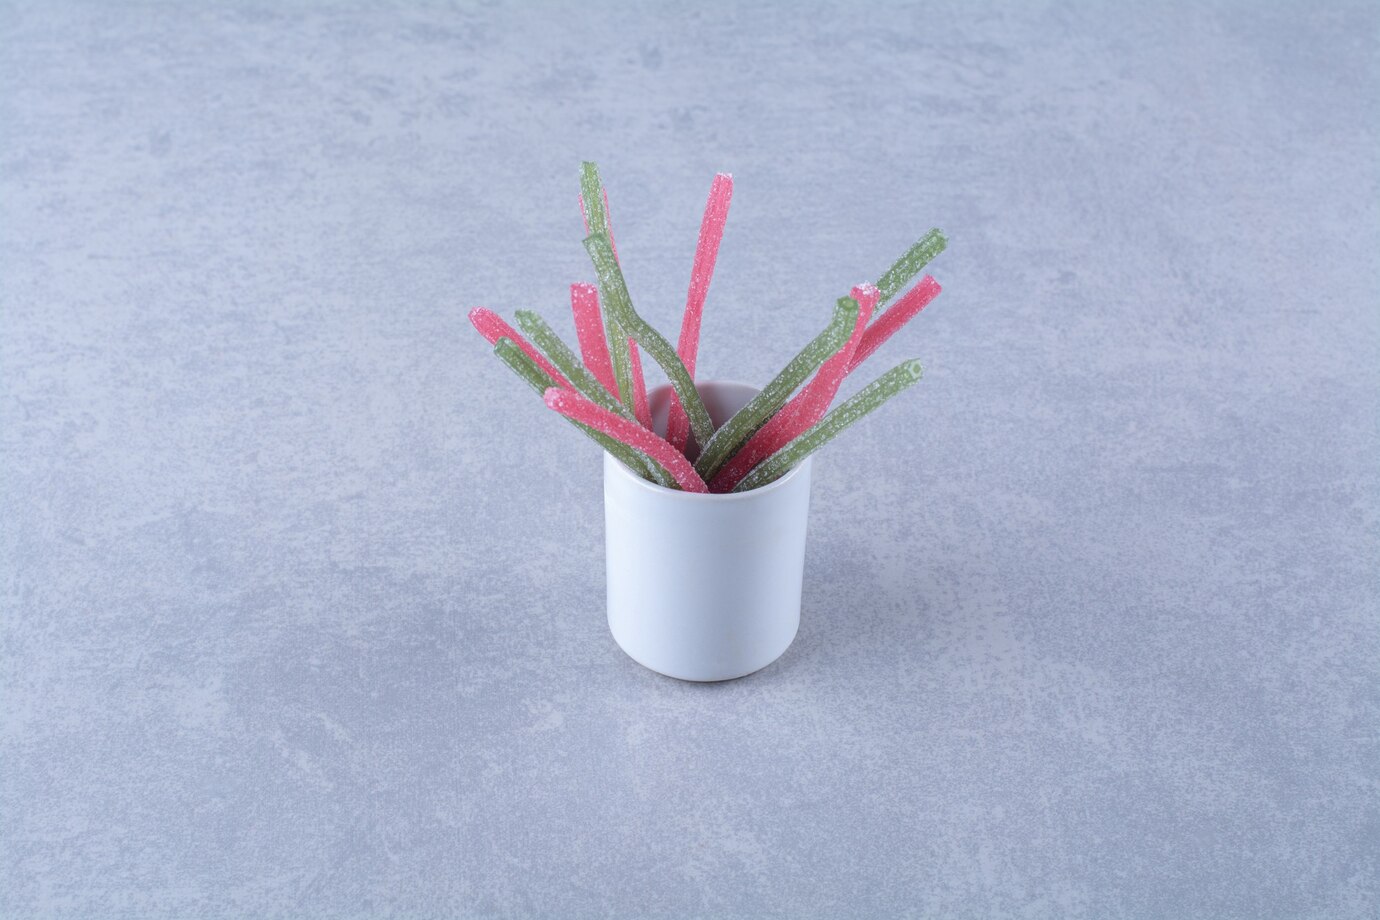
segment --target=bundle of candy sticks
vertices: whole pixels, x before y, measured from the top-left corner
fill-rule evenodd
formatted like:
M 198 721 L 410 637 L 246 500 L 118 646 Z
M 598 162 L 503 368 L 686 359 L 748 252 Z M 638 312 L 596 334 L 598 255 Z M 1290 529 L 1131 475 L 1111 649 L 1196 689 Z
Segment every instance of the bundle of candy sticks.
M 856 421 L 920 379 L 922 366 L 915 359 L 901 363 L 830 411 L 842 381 L 937 295 L 941 286 L 929 275 L 896 297 L 947 244 L 937 228 L 920 239 L 873 284 L 859 284 L 837 302 L 831 321 L 746 405 L 716 430 L 694 384 L 701 318 L 732 196 L 733 180 L 727 173 L 715 176 L 702 220 L 678 344 L 675 348 L 633 309 L 613 239 L 606 195 L 594 163 L 582 165 L 581 204 L 587 235 L 583 243 L 591 258 L 599 284 L 571 284 L 570 299 L 580 352 L 578 356 L 536 313 L 517 311 L 518 331 L 491 310 L 476 307 L 468 316 L 499 358 L 542 395 L 546 403 L 636 473 L 664 487 L 702 493 L 742 492 L 772 483 Z M 643 350 L 664 370 L 673 392 L 664 438 L 653 430 L 641 360 Z

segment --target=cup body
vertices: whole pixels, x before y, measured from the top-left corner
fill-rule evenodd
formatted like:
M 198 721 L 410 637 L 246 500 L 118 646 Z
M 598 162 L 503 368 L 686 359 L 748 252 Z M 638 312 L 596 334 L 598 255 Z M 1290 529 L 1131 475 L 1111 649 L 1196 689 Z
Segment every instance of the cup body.
M 662 487 L 643 479 L 606 454 L 604 460 L 608 624 L 617 643 L 631 658 L 659 673 L 690 681 L 721 681 L 747 675 L 775 661 L 793 641 L 799 622 L 810 491 L 810 459 L 775 482 L 754 491 L 716 495 L 695 494 Z M 707 382 L 697 385 L 717 427 L 755 395 L 756 388 L 737 383 Z M 649 394 L 656 430 L 664 432 L 670 389 L 662 386 Z

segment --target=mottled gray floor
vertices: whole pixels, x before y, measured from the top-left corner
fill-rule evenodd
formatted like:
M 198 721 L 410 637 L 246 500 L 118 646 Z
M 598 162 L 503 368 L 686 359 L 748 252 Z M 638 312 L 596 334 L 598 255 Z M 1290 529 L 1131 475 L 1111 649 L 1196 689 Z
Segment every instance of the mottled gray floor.
M 920 7 L 678 3 L 657 14 L 577 5 L 6 4 L 0 8 L 0 565 L 0 917 L 637 917 L 1368 918 L 1380 912 L 1380 232 L 1380 12 L 1373 3 L 1002 4 L 961 2 Z M 782 661 L 745 681 L 706 687 L 659 678 L 621 655 L 604 626 L 599 458 L 490 357 L 464 318 L 468 306 L 539 307 L 566 331 L 565 284 L 588 278 L 576 202 L 577 163 L 601 161 L 634 297 L 663 329 L 676 329 L 702 204 L 714 170 L 734 171 L 738 189 L 705 324 L 701 373 L 761 382 L 821 325 L 835 298 L 936 224 L 953 239 L 934 269 L 946 291 L 869 369 L 920 356 L 928 379 L 818 458 L 802 633 Z

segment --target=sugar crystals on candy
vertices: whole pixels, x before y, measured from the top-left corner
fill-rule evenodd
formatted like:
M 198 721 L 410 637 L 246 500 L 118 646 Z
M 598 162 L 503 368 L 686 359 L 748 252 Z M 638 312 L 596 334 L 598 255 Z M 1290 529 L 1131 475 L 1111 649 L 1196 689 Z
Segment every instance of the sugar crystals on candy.
M 702 220 L 677 350 L 678 354 L 693 380 L 696 370 L 697 354 L 703 310 L 709 285 L 712 278 L 731 200 L 733 187 L 731 175 L 720 173 L 714 178 Z M 678 450 L 685 451 L 689 432 L 688 417 L 673 393 L 668 416 L 667 438 Z
M 857 321 L 858 304 L 850 298 L 843 298 L 837 304 L 830 324 L 797 354 L 780 373 L 706 441 L 700 440 L 704 447 L 695 464 L 697 472 L 706 479 L 712 479 L 721 467 L 786 401 L 808 376 L 816 370 L 847 340 Z
M 574 425 L 632 471 L 668 488 L 675 488 L 675 481 L 660 465 L 641 452 L 573 419 L 566 419 Z M 539 393 L 543 394 L 554 385 L 553 379 L 544 371 L 511 339 L 505 336 L 498 339 L 494 348 L 495 354 Z
M 621 417 L 593 403 L 573 390 L 553 387 L 547 390 L 544 398 L 548 406 L 559 413 L 584 424 L 610 437 L 646 454 L 668 471 L 680 488 L 686 491 L 703 493 L 708 491 L 705 484 L 682 454 L 665 441 L 637 423 Z
M 562 386 L 570 386 L 569 381 L 535 348 L 503 319 L 492 311 L 486 308 L 479 307 L 471 310 L 467 316 L 474 326 L 491 345 L 497 344 L 498 340 L 505 337 L 511 340 L 549 376 Z
M 652 423 L 639 350 L 634 340 L 630 337 L 627 342 L 630 357 L 634 390 L 634 414 L 637 421 L 650 431 L 652 427 Z
M 688 372 L 669 342 L 634 310 L 621 270 L 614 256 L 606 234 L 594 233 L 583 241 L 598 274 L 604 309 L 616 326 L 629 336 L 661 366 L 677 396 L 686 410 L 693 434 L 699 443 L 706 443 L 713 432 L 713 424 Z
M 776 452 L 822 418 L 829 407 L 850 367 L 850 361 L 879 298 L 879 290 L 871 284 L 859 284 L 850 292 L 859 309 L 856 322 L 848 339 L 820 368 L 813 378 L 754 434 L 731 458 L 710 482 L 711 492 L 729 492 L 760 461 Z
M 617 266 L 618 256 L 613 240 L 607 195 L 600 179 L 597 167 L 593 162 L 583 162 L 581 174 L 581 204 L 587 234 L 600 233 L 607 239 L 613 262 Z M 599 277 L 605 312 L 606 334 L 616 388 L 612 391 L 627 409 L 633 410 L 634 386 L 631 375 L 631 358 L 618 329 L 616 317 L 609 312 L 610 291 L 605 287 L 605 278 Z
M 920 361 L 910 360 L 892 369 L 835 409 L 813 426 L 755 468 L 734 487 L 733 491 L 740 492 L 758 488 L 776 480 L 861 418 L 875 410 L 893 396 L 912 385 L 922 377 Z
M 520 328 L 530 337 L 532 341 L 569 382 L 570 386 L 601 406 L 631 419 L 632 413 L 614 398 L 582 363 L 574 353 L 540 316 L 533 311 L 519 310 L 516 315 Z
M 571 307 L 584 364 L 614 398 L 619 398 L 613 372 L 604 323 L 600 307 L 597 286 L 586 283 L 577 283 L 570 286 Z
M 927 275 L 889 309 L 876 318 L 865 332 L 849 363 L 849 371 L 855 369 L 940 293 L 941 287 L 933 277 Z

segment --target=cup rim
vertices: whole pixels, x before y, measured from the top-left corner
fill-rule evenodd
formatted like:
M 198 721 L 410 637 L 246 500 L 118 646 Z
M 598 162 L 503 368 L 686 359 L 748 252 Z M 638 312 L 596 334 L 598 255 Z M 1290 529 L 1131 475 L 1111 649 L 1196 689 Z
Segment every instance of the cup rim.
M 603 451 L 606 471 L 610 463 L 616 468 L 618 473 L 632 480 L 640 487 L 675 499 L 687 501 L 707 501 L 744 500 L 769 493 L 786 485 L 811 463 L 814 457 L 808 456 L 778 479 L 764 486 L 743 492 L 713 493 L 697 493 L 665 487 L 653 482 L 634 472 L 610 454 Z M 760 387 L 740 381 L 727 379 L 713 379 L 696 382 L 696 386 L 707 384 L 740 386 L 760 391 Z

